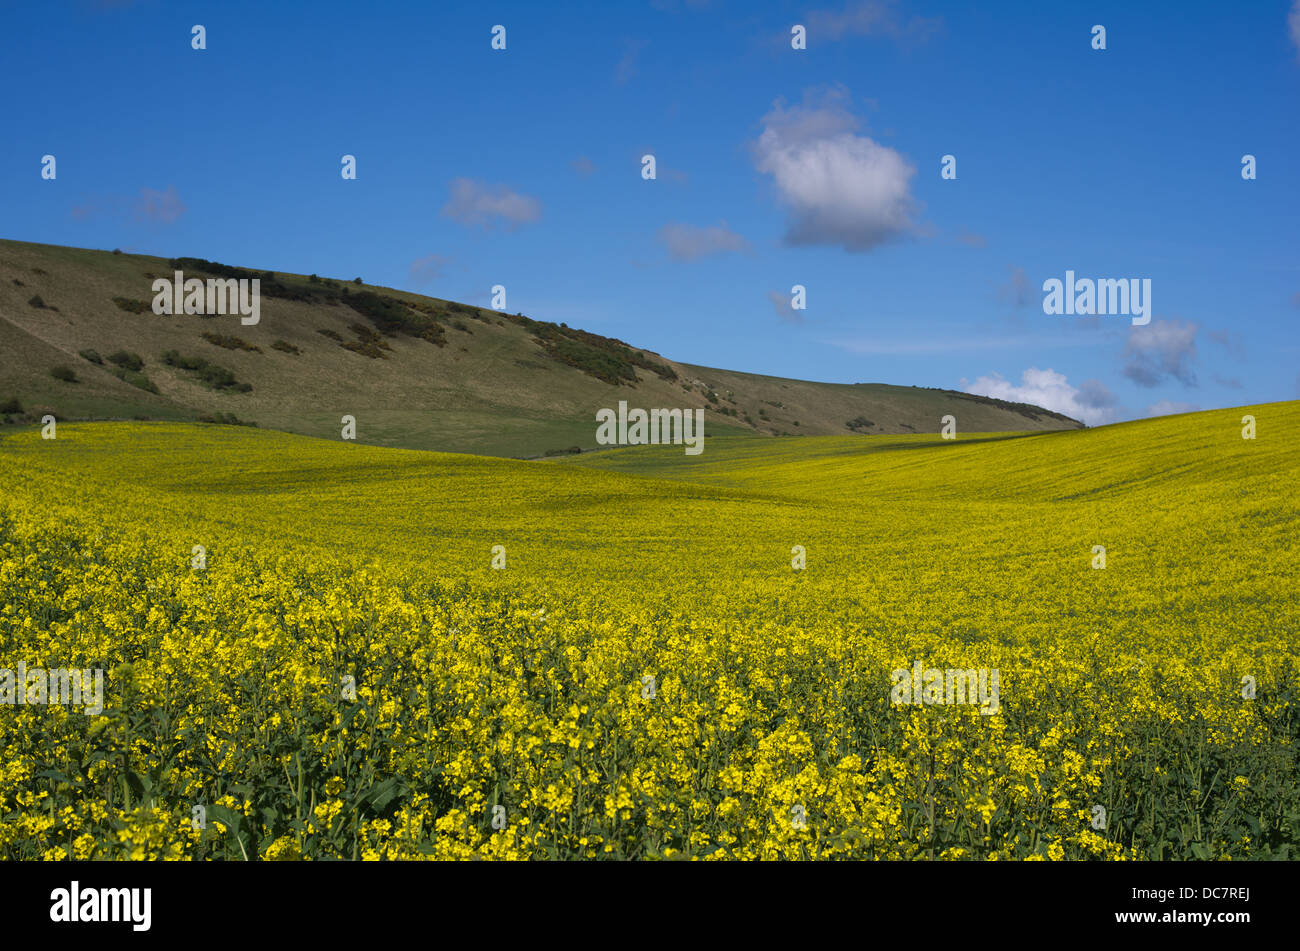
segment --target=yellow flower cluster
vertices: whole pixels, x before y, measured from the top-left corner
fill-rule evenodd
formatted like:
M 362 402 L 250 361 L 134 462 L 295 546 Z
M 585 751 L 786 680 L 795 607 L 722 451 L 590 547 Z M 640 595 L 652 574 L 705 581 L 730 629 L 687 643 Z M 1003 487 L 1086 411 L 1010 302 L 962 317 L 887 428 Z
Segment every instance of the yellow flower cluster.
M 11 858 L 449 859 L 696 858 L 1074 859 L 1295 857 L 1300 780 L 1296 754 L 1300 538 L 1293 445 L 1242 440 L 1229 415 L 1211 413 L 1091 431 L 948 444 L 928 437 L 711 441 L 707 453 L 687 461 L 650 448 L 555 465 L 346 446 L 260 431 L 164 424 L 61 424 L 55 441 L 24 432 L 0 438 L 0 669 L 103 669 L 103 713 L 68 705 L 0 703 L 0 856 Z M 891 671 L 935 667 L 999 672 L 999 707 L 892 702 Z M 1261 434 L 1297 432 L 1298 408 L 1258 407 Z M 504 571 L 489 566 L 495 544 L 508 552 Z M 792 567 L 793 546 L 806 548 L 806 567 Z M 1094 545 L 1106 547 L 1106 568 L 1094 567 Z

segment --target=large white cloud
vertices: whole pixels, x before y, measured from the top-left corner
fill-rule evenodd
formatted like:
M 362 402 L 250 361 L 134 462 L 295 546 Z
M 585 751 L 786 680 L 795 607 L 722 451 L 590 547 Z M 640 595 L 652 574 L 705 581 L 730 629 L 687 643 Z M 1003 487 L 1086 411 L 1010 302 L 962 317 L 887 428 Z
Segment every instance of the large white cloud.
M 837 245 L 854 252 L 866 251 L 912 231 L 915 208 L 909 185 L 917 170 L 898 152 L 855 132 L 860 122 L 845 107 L 846 92 L 838 89 L 819 95 L 805 94 L 804 104 L 786 108 L 779 100 L 762 120 L 764 128 L 753 148 L 757 170 L 771 175 L 788 212 L 786 243 L 793 245 Z
M 966 392 L 1008 401 L 1033 404 L 1077 419 L 1090 426 L 1101 425 L 1114 421 L 1116 412 L 1114 395 L 1099 380 L 1086 380 L 1077 387 L 1070 384 L 1065 375 L 1050 369 L 1028 368 L 1022 374 L 1021 382 L 1018 386 L 995 373 L 980 377 L 972 383 L 962 382 Z

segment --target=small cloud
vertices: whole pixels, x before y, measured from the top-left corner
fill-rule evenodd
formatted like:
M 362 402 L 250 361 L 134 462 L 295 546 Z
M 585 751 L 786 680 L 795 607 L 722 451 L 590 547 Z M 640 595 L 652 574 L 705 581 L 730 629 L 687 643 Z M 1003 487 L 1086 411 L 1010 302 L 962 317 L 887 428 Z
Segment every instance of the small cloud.
M 504 222 L 510 230 L 516 230 L 520 225 L 537 221 L 541 215 L 541 203 L 535 198 L 518 193 L 507 185 L 489 185 L 481 181 L 460 177 L 451 182 L 451 198 L 441 211 L 443 215 L 468 226 L 490 227 L 499 222 Z
M 621 85 L 626 84 L 635 74 L 637 70 L 639 52 L 648 44 L 642 38 L 625 43 L 624 51 L 615 68 L 615 82 Z
M 571 162 L 570 165 L 576 173 L 583 177 L 588 177 L 596 171 L 596 165 L 586 156 L 581 156 Z
M 416 284 L 427 284 L 443 276 L 450 259 L 445 256 L 437 254 L 431 254 L 411 262 L 409 271 L 410 279 Z
M 1124 375 L 1139 386 L 1154 387 L 1171 378 L 1176 379 L 1188 387 L 1196 387 L 1197 381 L 1191 365 L 1196 356 L 1195 339 L 1198 327 L 1196 323 L 1161 319 L 1144 326 L 1132 326 L 1124 354 L 1127 362 L 1123 370 Z
M 762 119 L 764 129 L 752 147 L 757 170 L 771 176 L 787 212 L 786 244 L 794 246 L 838 245 L 851 252 L 864 252 L 914 231 L 915 202 L 909 188 L 916 169 L 898 152 L 855 132 L 860 122 L 846 109 L 847 92 L 840 87 L 819 95 L 806 91 L 803 104 L 787 108 L 779 99 Z
M 1233 389 L 1241 389 L 1244 385 L 1236 378 L 1225 378 L 1215 373 L 1214 381 L 1217 385 Z
M 1290 37 L 1297 49 L 1298 57 L 1300 57 L 1300 0 L 1294 0 L 1293 5 L 1288 17 Z
M 941 30 L 943 19 L 901 15 L 894 0 L 855 0 L 839 11 L 825 10 L 812 11 L 807 17 L 810 44 L 823 38 L 835 41 L 857 36 L 885 36 L 903 43 L 923 42 Z
M 806 318 L 802 312 L 794 308 L 789 295 L 776 290 L 768 290 L 767 296 L 780 319 L 788 323 L 797 324 L 806 323 Z
M 995 373 L 980 377 L 971 384 L 961 380 L 965 392 L 1008 401 L 1032 404 L 1079 420 L 1090 426 L 1101 425 L 1114 421 L 1116 398 L 1104 384 L 1094 379 L 1087 380 L 1077 387 L 1070 385 L 1065 375 L 1050 369 L 1041 370 L 1035 367 L 1024 370 L 1019 386 L 1010 382 Z
M 1147 417 L 1151 417 L 1196 412 L 1201 409 L 1198 405 L 1190 403 L 1163 399 L 1146 408 Z
M 1034 289 L 1023 268 L 1019 267 L 1013 267 L 1008 282 L 999 288 L 999 299 L 1009 302 L 1018 309 L 1026 307 L 1030 302 Z
M 71 215 L 75 220 L 82 221 L 93 219 L 106 213 L 104 201 L 98 198 L 91 197 L 72 208 Z
M 174 186 L 169 185 L 164 192 L 145 187 L 140 189 L 140 197 L 133 206 L 134 213 L 139 218 L 158 223 L 169 224 L 176 222 L 187 210 Z
M 750 244 L 745 238 L 729 229 L 724 221 L 718 225 L 702 228 L 689 224 L 671 223 L 660 229 L 659 238 L 675 260 L 694 260 L 716 254 L 749 250 Z
M 988 242 L 986 237 L 980 234 L 963 231 L 957 237 L 958 241 L 971 247 L 981 249 L 986 247 Z
M 1211 341 L 1224 349 L 1233 358 L 1239 360 L 1243 358 L 1245 353 L 1241 335 L 1223 331 L 1210 331 L 1206 335 Z

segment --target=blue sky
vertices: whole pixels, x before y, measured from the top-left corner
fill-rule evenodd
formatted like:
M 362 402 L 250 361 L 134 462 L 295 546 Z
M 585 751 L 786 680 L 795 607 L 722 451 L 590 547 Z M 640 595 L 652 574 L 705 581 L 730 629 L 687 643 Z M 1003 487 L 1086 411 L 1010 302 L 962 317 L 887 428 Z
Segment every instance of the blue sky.
M 808 379 L 940 386 L 1041 403 L 1095 424 L 1165 411 L 1249 404 L 1300 397 L 1300 107 L 1300 0 L 1230 4 L 835 2 L 417 3 L 193 3 L 149 0 L 8 4 L 0 49 L 9 107 L 0 159 L 0 237 L 132 251 L 363 280 L 487 306 L 492 284 L 506 286 L 508 310 L 606 333 L 686 362 Z M 1070 270 L 1080 277 L 1151 279 L 1153 320 L 1142 328 L 1125 318 L 1044 315 L 1042 282 Z M 790 310 L 793 285 L 807 288 L 807 310 Z M 657 178 L 642 179 L 641 155 L 656 156 Z M 341 178 L 342 155 L 356 156 L 357 179 Z M 943 155 L 956 156 L 956 180 L 940 178 Z M 790 48 L 794 24 L 807 28 L 807 49 Z M 191 49 L 192 25 L 206 27 L 206 50 Z M 1256 156 L 1258 178 L 1242 180 L 1244 154 Z M 506 27 L 506 50 L 490 48 L 495 24 Z M 45 154 L 56 156 L 57 178 L 40 177 Z M 1092 49 L 1095 24 L 1106 27 L 1106 50 Z

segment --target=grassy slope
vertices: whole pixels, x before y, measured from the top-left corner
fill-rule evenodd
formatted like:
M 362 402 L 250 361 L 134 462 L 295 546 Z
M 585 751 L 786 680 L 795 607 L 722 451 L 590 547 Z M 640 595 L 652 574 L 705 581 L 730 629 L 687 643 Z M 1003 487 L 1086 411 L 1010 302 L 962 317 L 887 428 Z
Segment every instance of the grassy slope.
M 316 331 L 331 330 L 352 340 L 348 325 L 366 321 L 344 306 L 263 298 L 261 324 L 244 328 L 235 317 L 158 316 L 124 312 L 111 302 L 114 296 L 151 302 L 151 274 L 170 278 L 171 268 L 160 258 L 0 240 L 0 400 L 18 397 L 30 415 L 49 411 L 62 418 L 194 419 L 203 414 L 230 413 L 264 427 L 321 437 L 337 437 L 342 414 L 357 416 L 359 441 L 376 445 L 527 457 L 571 446 L 594 448 L 594 411 L 625 399 L 634 407 L 708 407 L 706 433 L 817 434 L 848 433 L 846 422 L 862 417 L 871 422 L 870 433 L 934 432 L 943 414 L 955 414 L 962 432 L 1054 429 L 1078 424 L 1043 412 L 1026 414 L 953 392 L 871 384 L 845 385 L 804 382 L 666 362 L 680 375 L 674 383 L 642 370 L 636 387 L 615 387 L 549 358 L 524 328 L 487 310 L 488 320 L 463 319 L 468 332 L 447 323 L 445 348 L 411 337 L 389 338 L 389 359 L 372 359 L 345 349 Z M 159 362 L 162 351 L 170 349 L 202 357 L 229 369 L 254 388 L 249 393 L 217 393 Z M 128 384 L 77 356 L 88 347 L 104 356 L 121 349 L 141 354 L 157 396 Z M 261 348 L 261 353 L 225 350 L 200 339 L 203 331 L 234 335 Z M 48 372 L 59 363 L 72 367 L 81 379 L 76 385 L 57 381 Z M 441 302 L 400 291 L 347 285 L 354 292 L 369 289 L 406 301 Z M 295 356 L 271 348 L 280 339 L 303 351 Z M 278 278 L 310 289 L 304 277 L 279 273 Z M 28 306 L 34 293 L 58 311 Z M 704 397 L 711 385 L 721 401 L 715 406 Z

